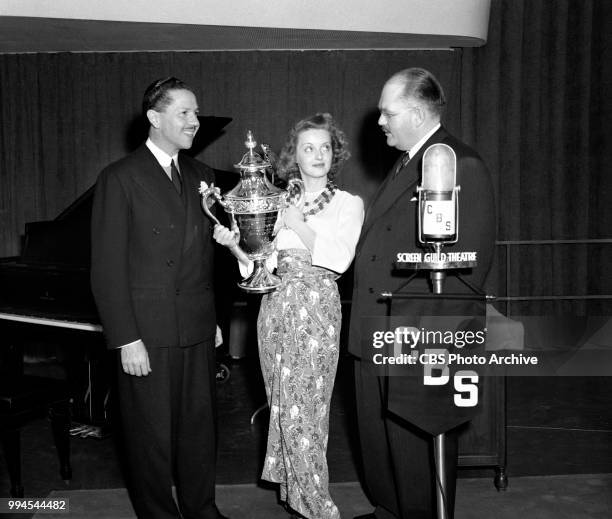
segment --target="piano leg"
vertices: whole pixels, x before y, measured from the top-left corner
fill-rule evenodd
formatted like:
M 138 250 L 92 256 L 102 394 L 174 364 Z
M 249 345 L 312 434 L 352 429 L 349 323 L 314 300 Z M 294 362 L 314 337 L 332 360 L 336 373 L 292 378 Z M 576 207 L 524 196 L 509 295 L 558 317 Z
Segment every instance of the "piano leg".
M 49 415 L 55 444 L 58 454 L 60 465 L 60 474 L 62 479 L 67 483 L 72 477 L 72 471 L 70 463 L 70 405 L 68 401 L 62 401 L 62 402 L 51 404 L 49 408 Z
M 92 436 L 98 438 L 102 437 L 100 431 L 109 429 L 108 402 L 108 396 L 111 385 L 112 367 L 113 356 L 106 348 L 101 334 L 75 335 L 65 336 L 62 343 L 63 349 L 62 364 L 66 370 L 67 380 L 73 400 L 72 409 L 73 436 Z M 99 432 L 95 434 L 88 434 L 94 429 Z
M 24 497 L 24 489 L 22 485 L 21 474 L 21 463 L 20 432 L 19 428 L 10 427 L 2 428 L 1 435 L 2 443 L 10 479 L 11 488 L 10 489 L 10 496 L 16 498 L 20 498 Z

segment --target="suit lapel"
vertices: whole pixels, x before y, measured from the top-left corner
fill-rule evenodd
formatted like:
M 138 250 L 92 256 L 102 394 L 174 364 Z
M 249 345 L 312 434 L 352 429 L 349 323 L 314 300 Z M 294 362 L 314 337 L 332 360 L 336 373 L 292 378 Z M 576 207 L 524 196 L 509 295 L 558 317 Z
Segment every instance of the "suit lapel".
M 374 209 L 378 204 L 377 203 L 387 186 L 392 180 L 394 173 L 399 165 L 403 159 L 403 154 L 398 157 L 398 158 L 393 166 L 377 190 L 374 196 L 367 207 L 364 224 L 363 228 L 367 227 L 368 223 L 372 220 L 371 216 Z
M 393 179 L 393 171 L 389 175 L 389 180 L 384 186 L 372 207 L 368 216 L 367 229 L 383 214 L 392 207 L 396 200 L 404 195 L 407 190 L 415 191 L 419 178 L 419 173 L 417 167 L 417 156 L 415 156 L 399 171 L 397 176 Z
M 434 133 L 404 167 L 400 170 L 394 179 L 394 172 L 401 158 L 395 164 L 378 191 L 369 207 L 361 236 L 364 238 L 376 220 L 387 211 L 392 208 L 397 200 L 405 195 L 407 191 L 416 193 L 416 189 L 418 185 L 421 175 L 422 158 L 425 151 L 431 144 L 441 142 L 447 134 L 442 126 L 438 131 Z M 414 206 L 416 209 L 416 201 Z
M 181 199 L 164 170 L 144 144 L 137 152 L 142 158 L 141 162 L 142 166 L 135 171 L 133 177 L 133 181 L 162 207 L 166 209 L 170 207 L 181 207 L 182 203 Z

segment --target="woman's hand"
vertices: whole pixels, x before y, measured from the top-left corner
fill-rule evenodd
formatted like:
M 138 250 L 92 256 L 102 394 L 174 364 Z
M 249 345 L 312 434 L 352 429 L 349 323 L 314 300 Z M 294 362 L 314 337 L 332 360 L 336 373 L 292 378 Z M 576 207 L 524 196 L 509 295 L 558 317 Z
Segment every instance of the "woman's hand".
M 289 228 L 295 231 L 300 227 L 304 225 L 304 216 L 301 210 L 297 207 L 291 205 L 284 209 L 283 220 L 284 225 Z
M 239 238 L 239 233 L 237 229 L 231 230 L 226 227 L 219 224 L 216 224 L 214 227 L 213 237 L 216 242 L 230 249 L 236 248 L 238 246 Z

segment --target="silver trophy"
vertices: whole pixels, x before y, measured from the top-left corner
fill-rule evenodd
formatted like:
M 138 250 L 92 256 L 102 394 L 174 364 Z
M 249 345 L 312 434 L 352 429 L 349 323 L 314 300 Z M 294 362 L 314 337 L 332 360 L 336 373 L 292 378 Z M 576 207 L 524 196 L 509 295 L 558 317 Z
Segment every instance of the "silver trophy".
M 276 187 L 267 178 L 266 171 L 273 169 L 267 153 L 268 147 L 263 144 L 264 158 L 254 151 L 257 144 L 249 130 L 245 144 L 248 150 L 235 167 L 239 169 L 241 178 L 238 184 L 223 196 L 214 185 L 200 187 L 202 208 L 207 215 L 218 224 L 219 220 L 209 210 L 208 200 L 212 195 L 230 216 L 233 224 L 239 231 L 239 245 L 254 264 L 253 273 L 237 285 L 246 291 L 254 293 L 264 293 L 272 291 L 280 285 L 281 281 L 279 277 L 269 272 L 265 264 L 266 259 L 273 253 L 274 230 L 279 211 L 290 204 L 299 205 L 304 193 L 303 182 L 297 178 L 289 181 L 285 190 Z

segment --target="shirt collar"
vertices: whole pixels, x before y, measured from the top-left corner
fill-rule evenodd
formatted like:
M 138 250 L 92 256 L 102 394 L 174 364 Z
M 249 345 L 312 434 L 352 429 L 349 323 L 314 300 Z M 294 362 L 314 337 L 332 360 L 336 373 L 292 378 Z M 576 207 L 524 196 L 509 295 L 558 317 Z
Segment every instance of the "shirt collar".
M 149 138 L 148 138 L 145 144 L 154 156 L 160 165 L 164 168 L 169 168 L 173 159 L 178 169 L 178 153 L 173 156 L 169 155 L 158 146 Z
M 439 122 L 427 132 L 408 152 L 410 158 L 413 158 L 420 149 L 435 132 L 441 127 L 441 123 Z

